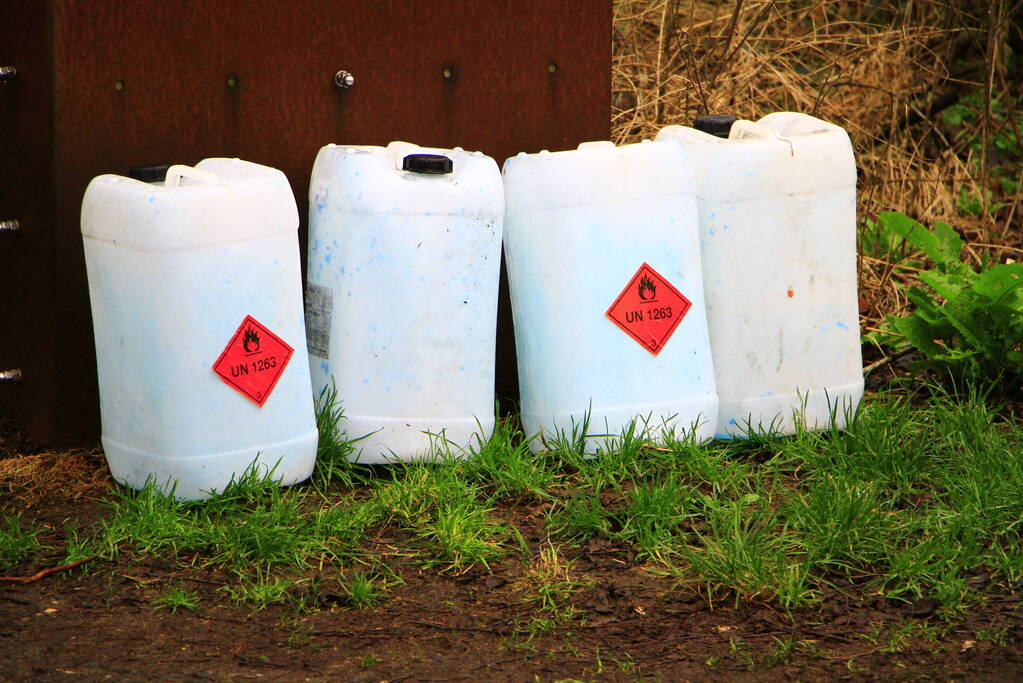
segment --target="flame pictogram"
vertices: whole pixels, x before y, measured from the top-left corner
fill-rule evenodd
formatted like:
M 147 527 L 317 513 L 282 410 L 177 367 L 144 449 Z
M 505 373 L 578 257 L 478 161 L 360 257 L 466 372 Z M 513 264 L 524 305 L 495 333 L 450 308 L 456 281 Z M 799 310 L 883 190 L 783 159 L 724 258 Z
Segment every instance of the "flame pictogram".
M 656 286 L 651 278 L 647 275 L 643 275 L 638 286 L 638 293 L 640 298 L 645 301 L 654 299 L 656 293 Z
M 243 347 L 247 353 L 253 353 L 259 350 L 260 346 L 260 338 L 258 333 L 250 327 L 246 329 L 243 338 Z
M 630 279 L 605 314 L 607 318 L 654 356 L 660 353 L 693 304 L 665 278 L 647 263 L 643 263 Z

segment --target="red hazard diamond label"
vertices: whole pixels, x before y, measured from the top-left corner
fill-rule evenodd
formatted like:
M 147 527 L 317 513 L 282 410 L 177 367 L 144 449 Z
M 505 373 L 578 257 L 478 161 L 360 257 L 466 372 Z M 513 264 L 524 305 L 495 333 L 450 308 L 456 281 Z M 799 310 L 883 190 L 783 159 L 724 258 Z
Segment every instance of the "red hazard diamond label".
M 647 263 L 643 263 L 639 269 L 618 297 L 606 312 L 606 316 L 625 332 L 655 356 L 660 352 L 691 307 L 692 303 Z
M 247 315 L 213 366 L 213 370 L 227 383 L 261 407 L 265 403 L 292 356 L 294 349 L 252 317 Z

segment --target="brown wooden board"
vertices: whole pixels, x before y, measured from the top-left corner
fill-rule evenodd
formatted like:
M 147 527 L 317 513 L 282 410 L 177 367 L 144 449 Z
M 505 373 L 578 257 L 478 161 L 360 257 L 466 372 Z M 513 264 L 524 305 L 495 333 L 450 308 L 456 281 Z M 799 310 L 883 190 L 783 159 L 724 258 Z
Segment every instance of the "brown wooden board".
M 383 144 L 398 138 L 425 145 L 479 149 L 501 162 L 519 151 L 557 150 L 609 136 L 611 3 L 604 0 L 343 0 L 141 0 L 129 3 L 112 0 L 6 0 L 0 18 L 0 59 L 17 64 L 20 74 L 15 86 L 0 85 L 0 130 L 15 152 L 0 154 L 0 210 L 38 215 L 32 235 L 0 236 L 0 287 L 20 293 L 16 315 L 6 316 L 0 337 L 0 366 L 23 366 L 21 386 L 0 385 L 0 415 L 13 418 L 33 441 L 50 444 L 89 443 L 99 434 L 92 335 L 79 224 L 80 204 L 85 187 L 93 176 L 151 162 L 192 163 L 209 156 L 234 156 L 280 168 L 289 176 L 302 214 L 306 213 L 309 176 L 317 150 L 326 143 Z M 499 322 L 498 395 L 506 399 L 517 397 L 509 310 L 505 296 Z M 336 88 L 333 75 L 343 68 L 357 79 L 350 89 Z
M 17 383 L 0 382 L 0 420 L 14 419 L 26 433 L 44 437 L 63 430 L 55 427 L 57 421 L 58 385 L 55 363 L 56 355 L 65 343 L 83 357 L 88 369 L 92 352 L 91 327 L 73 331 L 73 339 L 59 340 L 55 326 L 54 296 L 56 288 L 56 233 L 55 206 L 52 194 L 54 166 L 52 141 L 54 92 L 52 85 L 52 56 L 49 50 L 49 12 L 46 2 L 1 1 L 0 6 L 0 66 L 14 66 L 18 72 L 13 81 L 0 82 L 0 220 L 18 220 L 19 232 L 0 232 L 0 371 L 21 370 L 23 379 Z M 96 412 L 92 404 L 83 410 Z

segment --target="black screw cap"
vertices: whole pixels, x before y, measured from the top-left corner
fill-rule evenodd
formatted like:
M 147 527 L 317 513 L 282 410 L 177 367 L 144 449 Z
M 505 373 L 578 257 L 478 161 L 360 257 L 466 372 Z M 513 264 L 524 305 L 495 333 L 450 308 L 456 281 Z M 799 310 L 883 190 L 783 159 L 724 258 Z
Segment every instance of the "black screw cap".
M 692 128 L 722 138 L 727 138 L 733 123 L 739 119 L 736 116 L 727 114 L 712 114 L 695 117 Z
M 403 160 L 402 169 L 411 172 L 423 174 L 447 174 L 453 172 L 453 163 L 451 159 L 443 155 L 431 154 L 412 154 L 404 157 Z
M 168 170 L 172 164 L 151 164 L 131 167 L 128 172 L 128 177 L 140 181 L 149 183 L 165 181 Z

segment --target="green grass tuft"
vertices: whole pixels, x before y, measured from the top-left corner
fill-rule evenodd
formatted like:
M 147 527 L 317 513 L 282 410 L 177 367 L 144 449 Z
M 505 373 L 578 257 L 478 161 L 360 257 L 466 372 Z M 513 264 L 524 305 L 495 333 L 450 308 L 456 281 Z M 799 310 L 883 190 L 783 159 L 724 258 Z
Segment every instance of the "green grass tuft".
M 490 488 L 497 498 L 516 500 L 536 500 L 549 498 L 551 485 L 556 481 L 557 472 L 550 458 L 533 454 L 530 448 L 530 440 L 524 438 L 520 430 L 509 420 L 499 420 L 489 441 L 479 439 L 470 448 L 469 456 L 460 466 L 468 480 Z
M 680 483 L 675 476 L 669 476 L 665 480 L 654 483 L 641 483 L 627 493 L 624 509 L 619 513 L 620 527 L 617 537 L 632 544 L 642 551 L 641 555 L 664 559 L 676 554 L 681 545 L 684 527 L 693 515 L 691 504 L 694 492 L 688 487 Z
M 30 561 L 41 551 L 45 548 L 38 540 L 38 535 L 42 532 L 42 528 L 34 525 L 28 526 L 24 525 L 21 518 L 21 514 L 0 517 L 0 566 L 11 566 Z
M 153 605 L 158 609 L 162 609 L 176 614 L 179 610 L 196 611 L 200 608 L 200 600 L 197 594 L 179 585 L 173 585 L 167 587 Z
M 369 572 L 361 571 L 357 571 L 342 579 L 341 591 L 348 602 L 354 608 L 363 610 L 373 608 L 386 594 L 388 584 L 379 577 Z
M 316 403 L 315 417 L 318 430 L 318 442 L 316 463 L 312 477 L 312 482 L 316 488 L 325 491 L 333 484 L 349 488 L 361 479 L 349 458 L 354 452 L 354 448 L 342 428 L 343 412 L 335 386 L 324 388 Z

